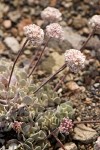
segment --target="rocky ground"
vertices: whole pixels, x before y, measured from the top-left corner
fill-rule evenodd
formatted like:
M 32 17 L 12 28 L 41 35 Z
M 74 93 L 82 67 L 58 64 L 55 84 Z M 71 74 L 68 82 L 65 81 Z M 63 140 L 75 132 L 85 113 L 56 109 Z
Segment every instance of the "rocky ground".
M 42 60 L 40 65 L 35 73 L 34 78 L 35 78 L 41 81 L 60 67 L 64 62 L 63 55 L 66 49 L 75 48 L 79 49 L 82 45 L 89 33 L 88 21 L 91 16 L 95 14 L 100 14 L 100 0 L 20 0 L 22 1 L 16 0 L 0 0 L 0 57 L 5 57 L 8 59 L 14 60 L 15 56 L 19 49 L 25 39 L 23 32 L 23 26 L 27 25 L 31 23 L 35 23 L 38 25 L 42 26 L 43 22 L 40 16 L 40 12 L 47 6 L 53 6 L 59 9 L 62 13 L 63 20 L 59 23 L 63 26 L 65 33 L 65 39 L 62 44 L 55 41 L 53 41 L 50 43 L 46 53 Z M 63 98 L 72 102 L 75 109 L 75 119 L 80 121 L 81 120 L 91 120 L 95 119 L 100 120 L 100 35 L 95 35 L 89 42 L 83 52 L 86 56 L 87 60 L 85 69 L 77 75 L 71 74 L 73 73 L 68 72 L 68 69 L 62 73 L 51 83 L 53 87 L 56 85 L 60 78 L 63 74 L 67 74 L 63 84 L 61 84 L 58 90 L 58 94 Z M 66 146 L 67 150 L 93 150 L 93 143 L 98 135 L 100 136 L 100 124 L 87 124 L 85 125 L 80 125 L 75 128 L 74 131 L 75 132 L 73 140 L 69 141 L 71 142 L 72 148 L 68 149 L 69 145 Z M 36 53 L 36 49 L 29 45 L 26 49 L 24 53 L 19 60 L 19 65 L 24 65 L 28 64 L 32 55 Z

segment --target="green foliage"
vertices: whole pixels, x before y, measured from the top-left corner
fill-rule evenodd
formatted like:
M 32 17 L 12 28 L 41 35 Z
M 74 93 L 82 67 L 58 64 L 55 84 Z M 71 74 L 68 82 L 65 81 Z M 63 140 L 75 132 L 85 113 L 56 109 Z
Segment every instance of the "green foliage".
M 12 125 L 15 121 L 22 122 L 21 129 L 19 133 L 16 129 L 15 131 L 17 138 L 17 142 L 11 142 L 8 147 L 6 144 L 4 148 L 9 148 L 9 146 L 13 143 L 17 144 L 17 150 L 43 150 L 48 149 L 49 146 L 50 148 L 50 144 L 46 138 L 47 137 L 49 132 L 59 127 L 59 125 L 63 118 L 66 117 L 72 118 L 74 113 L 72 106 L 68 103 L 67 102 L 63 103 L 62 102 L 61 98 L 57 95 L 57 93 L 53 91 L 49 84 L 47 85 L 40 90 L 35 96 L 32 92 L 37 88 L 38 84 L 34 84 L 32 78 L 28 79 L 27 76 L 25 69 L 20 68 L 16 67 L 12 78 L 10 86 L 9 91 L 7 91 L 7 84 L 11 68 L 12 63 L 5 60 L 1 60 L 0 63 L 0 141 L 4 140 L 2 144 L 3 146 L 5 142 L 5 133 L 9 132 L 10 134 L 10 131 L 14 130 Z

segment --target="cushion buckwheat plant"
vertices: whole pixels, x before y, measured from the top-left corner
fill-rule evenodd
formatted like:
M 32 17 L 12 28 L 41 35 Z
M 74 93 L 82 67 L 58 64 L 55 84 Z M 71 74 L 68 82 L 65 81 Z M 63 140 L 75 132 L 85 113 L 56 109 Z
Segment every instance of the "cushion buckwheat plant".
M 15 70 L 15 71 L 13 75 L 9 89 L 9 91 L 7 91 L 7 87 L 8 79 L 12 62 L 11 62 L 4 59 L 0 60 L 0 135 L 2 135 L 2 137 L 0 137 L 0 145 L 1 145 L 3 146 L 1 147 L 6 149 L 15 147 L 18 150 L 35 149 L 33 150 L 42 149 L 48 149 L 50 146 L 50 142 L 49 144 L 48 140 L 43 140 L 48 136 L 48 132 L 55 129 L 56 128 L 58 128 L 60 123 L 63 118 L 64 117 L 68 117 L 72 118 L 74 114 L 74 111 L 72 107 L 66 101 L 63 106 L 62 104 L 63 104 L 60 97 L 58 97 L 57 93 L 53 91 L 49 85 L 44 86 L 40 91 L 38 94 L 34 95 L 33 92 L 37 87 L 38 83 L 37 85 L 33 83 L 32 78 L 27 78 L 27 74 L 24 68 L 18 68 L 16 65 Z M 10 144 L 5 144 L 8 143 Z
M 55 137 L 57 141 L 61 140 L 57 139 L 58 134 L 63 134 L 63 133 L 69 134 L 70 130 L 72 130 L 73 126 L 74 125 L 72 121 L 74 114 L 74 110 L 71 104 L 65 100 L 62 100 L 58 95 L 51 87 L 48 83 L 52 78 L 63 70 L 68 66 L 71 72 L 77 73 L 84 67 L 85 63 L 85 57 L 81 51 L 74 49 L 70 49 L 65 52 L 65 62 L 54 74 L 49 77 L 43 82 L 41 86 L 39 86 L 39 83 L 35 83 L 32 77 L 28 76 L 27 70 L 24 68 L 19 68 L 15 65 L 19 57 L 22 53 L 27 43 L 27 42 L 31 42 L 35 46 L 39 46 L 43 43 L 45 34 L 49 39 L 53 38 L 54 39 L 63 40 L 63 31 L 61 26 L 57 23 L 52 23 L 46 26 L 46 33 L 38 26 L 34 24 L 29 25 L 24 27 L 24 32 L 28 40 L 26 40 L 13 63 L 10 61 L 3 59 L 0 60 L 0 144 L 1 150 L 5 150 L 9 149 L 10 150 L 14 149 L 19 150 L 49 150 L 52 146 L 54 150 L 54 148 L 48 136 L 53 135 L 53 131 L 57 129 L 58 133 Z M 42 18 L 47 21 L 51 22 L 55 22 L 60 20 L 61 14 L 57 9 L 48 7 L 41 14 Z M 47 42 L 40 54 L 39 60 L 41 57 L 48 43 Z M 97 139 L 96 147 L 100 145 Z M 66 135 L 64 134 L 63 136 L 65 140 Z M 33 69 L 35 68 L 39 61 L 38 61 Z M 61 145 L 64 150 L 66 149 Z M 61 142 L 58 143 L 61 144 Z M 98 150 L 100 149 L 95 149 Z

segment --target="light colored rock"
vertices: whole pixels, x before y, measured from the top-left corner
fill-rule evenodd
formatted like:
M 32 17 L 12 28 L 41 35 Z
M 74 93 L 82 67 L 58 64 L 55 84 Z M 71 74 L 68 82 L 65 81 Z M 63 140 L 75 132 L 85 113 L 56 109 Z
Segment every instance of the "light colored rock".
M 59 54 L 60 53 L 58 53 L 54 51 L 55 52 L 51 53 L 51 55 L 41 63 L 41 69 L 47 72 L 47 73 L 51 73 L 49 74 L 53 73 L 59 69 L 64 63 L 64 56 Z
M 11 21 L 16 22 L 20 17 L 21 19 L 21 13 L 18 11 L 12 11 L 8 13 L 8 17 L 9 17 Z
M 77 150 L 77 147 L 74 143 L 70 142 L 71 143 L 66 143 L 64 146 L 66 150 Z M 57 149 L 60 150 L 64 150 L 61 148 Z
M 1 53 L 5 50 L 5 46 L 1 41 L 0 43 L 0 53 Z
M 55 52 L 54 51 L 51 55 L 54 60 L 55 60 L 55 64 L 52 69 L 52 73 L 53 73 L 61 67 L 64 63 L 64 55 L 59 55 L 59 53 Z
M 79 89 L 79 87 L 76 82 L 72 81 L 69 81 L 66 85 L 69 90 L 73 91 Z
M 88 127 L 83 124 L 78 124 L 74 129 L 74 133 L 75 133 L 73 137 L 74 140 L 77 140 L 83 142 L 81 143 L 86 143 L 86 144 L 90 143 L 94 140 L 96 139 L 97 133 L 94 129 Z
M 74 48 L 78 49 L 82 47 L 83 40 L 84 42 L 86 38 L 73 31 L 74 30 L 70 27 L 66 27 L 65 29 L 64 27 L 64 36 L 65 40 L 67 40 L 73 47 Z
M 11 20 L 4 20 L 3 25 L 6 29 L 9 29 L 12 25 Z
M 17 40 L 15 39 L 17 38 L 11 37 L 6 37 L 4 41 L 7 46 L 15 53 L 17 53 L 20 47 L 20 46 Z

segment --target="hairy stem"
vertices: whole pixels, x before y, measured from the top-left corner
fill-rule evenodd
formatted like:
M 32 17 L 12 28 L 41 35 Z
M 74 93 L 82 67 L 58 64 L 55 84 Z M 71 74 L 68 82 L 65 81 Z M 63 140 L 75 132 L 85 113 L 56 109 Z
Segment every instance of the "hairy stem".
M 66 65 L 66 63 L 60 67 L 56 72 L 45 80 L 40 87 L 33 92 L 34 95 L 36 93 L 47 83 L 60 72 L 65 69 Z
M 36 68 L 39 63 L 44 52 L 46 47 L 47 47 L 48 44 L 50 40 L 50 38 L 49 38 L 41 51 L 41 52 L 38 59 L 32 69 L 28 76 L 28 79 L 30 77 Z
M 9 88 L 12 76 L 16 63 L 18 59 L 23 52 L 24 48 L 26 45 L 28 41 L 28 38 L 24 43 L 21 49 L 20 49 L 14 62 L 12 68 L 8 82 L 7 89 L 8 91 Z

